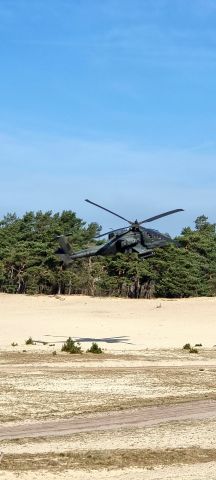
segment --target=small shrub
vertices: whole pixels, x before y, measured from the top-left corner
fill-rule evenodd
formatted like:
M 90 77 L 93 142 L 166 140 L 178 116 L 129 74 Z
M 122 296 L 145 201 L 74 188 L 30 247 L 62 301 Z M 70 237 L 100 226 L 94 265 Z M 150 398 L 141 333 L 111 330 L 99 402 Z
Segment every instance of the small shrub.
M 18 346 L 18 343 L 13 342 L 12 341 L 11 346 L 14 347 Z
M 25 342 L 26 345 L 34 345 L 34 343 L 32 337 L 29 337 Z
M 202 347 L 202 344 L 201 343 L 197 343 L 196 345 L 195 343 L 195 347 Z
M 101 348 L 99 347 L 97 343 L 93 342 L 90 348 L 90 349 L 87 350 L 87 353 L 99 354 L 103 353 Z
M 63 345 L 61 349 L 61 351 L 64 351 L 73 354 L 77 354 L 82 353 L 81 347 L 79 342 L 78 341 L 76 345 L 76 343 L 70 336 Z
M 57 353 L 58 352 L 54 351 L 52 353 L 53 356 L 57 355 Z
M 199 354 L 197 353 L 199 353 L 197 348 L 191 347 L 189 351 L 189 353 Z
M 190 343 L 186 343 L 183 347 L 183 349 L 188 350 L 192 349 L 191 348 L 191 347 Z

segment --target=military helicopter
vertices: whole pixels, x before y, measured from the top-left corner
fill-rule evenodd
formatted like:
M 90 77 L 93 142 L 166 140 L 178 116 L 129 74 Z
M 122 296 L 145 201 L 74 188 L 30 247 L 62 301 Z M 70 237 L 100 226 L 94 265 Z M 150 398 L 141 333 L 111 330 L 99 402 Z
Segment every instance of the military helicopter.
M 65 265 L 68 265 L 77 259 L 94 256 L 101 256 L 114 255 L 118 253 L 137 253 L 139 257 L 144 258 L 151 257 L 154 253 L 154 249 L 165 246 L 173 241 L 168 234 L 163 234 L 156 230 L 143 227 L 141 225 L 178 212 L 183 211 L 183 209 L 179 209 L 171 210 L 138 222 L 139 220 L 131 221 L 116 213 L 106 208 L 87 199 L 85 201 L 112 214 L 128 223 L 128 226 L 110 231 L 96 236 L 95 239 L 99 239 L 107 235 L 108 235 L 108 241 L 102 245 L 96 246 L 81 250 L 77 252 L 73 252 L 70 244 L 67 238 L 70 234 L 57 236 L 60 247 L 56 252 Z

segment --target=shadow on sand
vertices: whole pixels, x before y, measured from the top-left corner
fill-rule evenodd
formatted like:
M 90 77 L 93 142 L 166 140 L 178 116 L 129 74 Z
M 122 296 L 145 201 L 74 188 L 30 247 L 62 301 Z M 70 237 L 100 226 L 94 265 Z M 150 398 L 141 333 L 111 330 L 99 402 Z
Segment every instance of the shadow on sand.
M 105 337 L 101 338 L 87 337 L 70 337 L 77 342 L 87 342 L 85 343 L 92 342 L 102 342 L 111 344 L 122 343 L 127 344 L 131 344 L 133 343 L 129 342 L 129 337 L 125 336 L 119 336 L 115 337 Z M 51 337 L 52 339 L 57 338 L 62 338 L 62 340 L 52 340 L 56 343 L 61 343 L 65 341 L 68 337 L 64 336 L 59 336 L 47 335 L 43 335 L 46 337 Z

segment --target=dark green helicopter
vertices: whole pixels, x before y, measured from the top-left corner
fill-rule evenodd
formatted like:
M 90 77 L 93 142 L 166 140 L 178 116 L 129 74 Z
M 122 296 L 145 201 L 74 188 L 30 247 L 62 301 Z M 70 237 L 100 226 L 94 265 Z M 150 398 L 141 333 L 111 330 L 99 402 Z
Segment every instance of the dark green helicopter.
M 110 213 L 127 222 L 130 225 L 120 229 L 116 229 L 96 236 L 95 239 L 108 235 L 108 241 L 101 245 L 92 247 L 75 252 L 72 251 L 71 246 L 67 239 L 70 234 L 66 235 L 62 235 L 57 237 L 60 247 L 56 252 L 65 265 L 69 265 L 74 260 L 85 257 L 114 255 L 118 253 L 137 253 L 139 257 L 144 258 L 150 257 L 154 254 L 153 250 L 159 247 L 163 247 L 173 241 L 168 234 L 163 234 L 156 230 L 143 227 L 141 225 L 175 213 L 184 210 L 182 209 L 177 209 L 165 212 L 138 222 L 137 220 L 131 221 L 106 208 L 87 199 L 85 201 L 98 207 Z

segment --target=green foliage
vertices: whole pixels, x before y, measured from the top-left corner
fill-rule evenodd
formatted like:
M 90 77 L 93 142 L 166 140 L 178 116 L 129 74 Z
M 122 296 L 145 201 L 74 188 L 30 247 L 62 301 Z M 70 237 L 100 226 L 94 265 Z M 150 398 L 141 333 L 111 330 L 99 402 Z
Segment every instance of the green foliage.
M 63 345 L 61 349 L 61 351 L 67 352 L 71 354 L 75 354 L 82 353 L 81 347 L 78 341 L 76 345 L 76 343 L 70 336 Z
M 100 226 L 94 223 L 87 225 L 72 211 L 65 211 L 61 213 L 43 212 L 35 212 L 26 212 L 20 219 L 15 213 L 6 215 L 0 222 L 0 291 L 8 293 L 43 294 L 80 294 L 96 296 L 118 296 L 134 298 L 149 298 L 156 297 L 179 298 L 194 296 L 216 296 L 216 239 L 215 224 L 209 223 L 207 217 L 201 215 L 196 219 L 194 230 L 189 227 L 185 228 L 173 244 L 156 251 L 154 256 L 146 260 L 139 259 L 137 254 L 119 254 L 112 257 L 95 257 L 74 261 L 69 270 L 65 268 L 55 253 L 58 246 L 54 239 L 56 235 L 71 232 L 70 242 L 74 251 L 95 244 L 94 237 L 100 230 Z
M 102 354 L 103 353 L 101 348 L 100 348 L 96 342 L 93 342 L 90 348 L 90 349 L 87 350 L 87 353 L 100 354 Z
M 32 337 L 29 337 L 25 342 L 26 345 L 34 345 L 34 343 Z
M 189 351 L 190 353 L 197 354 L 199 353 L 197 348 L 191 347 L 191 349 Z
M 90 285 L 83 281 L 86 277 L 85 267 L 85 263 L 79 262 L 70 270 L 65 270 L 55 253 L 58 244 L 53 241 L 56 235 L 68 232 L 72 232 L 71 241 L 75 250 L 85 247 L 86 245 L 100 230 L 99 226 L 93 223 L 86 227 L 84 222 L 80 219 L 76 217 L 75 213 L 71 211 L 63 211 L 62 214 L 49 212 L 27 212 L 22 218 L 18 218 L 15 214 L 7 214 L 0 223 L 0 290 L 9 293 L 17 293 L 40 294 L 82 293 L 83 285 L 90 290 Z M 80 276 L 80 265 L 82 272 Z
M 183 347 L 183 349 L 188 350 L 192 349 L 191 348 L 191 347 L 190 343 L 186 343 Z
M 197 348 L 192 347 L 190 344 L 191 343 L 186 343 L 183 347 L 183 349 L 188 351 L 189 353 L 193 353 L 197 354 L 199 353 Z

